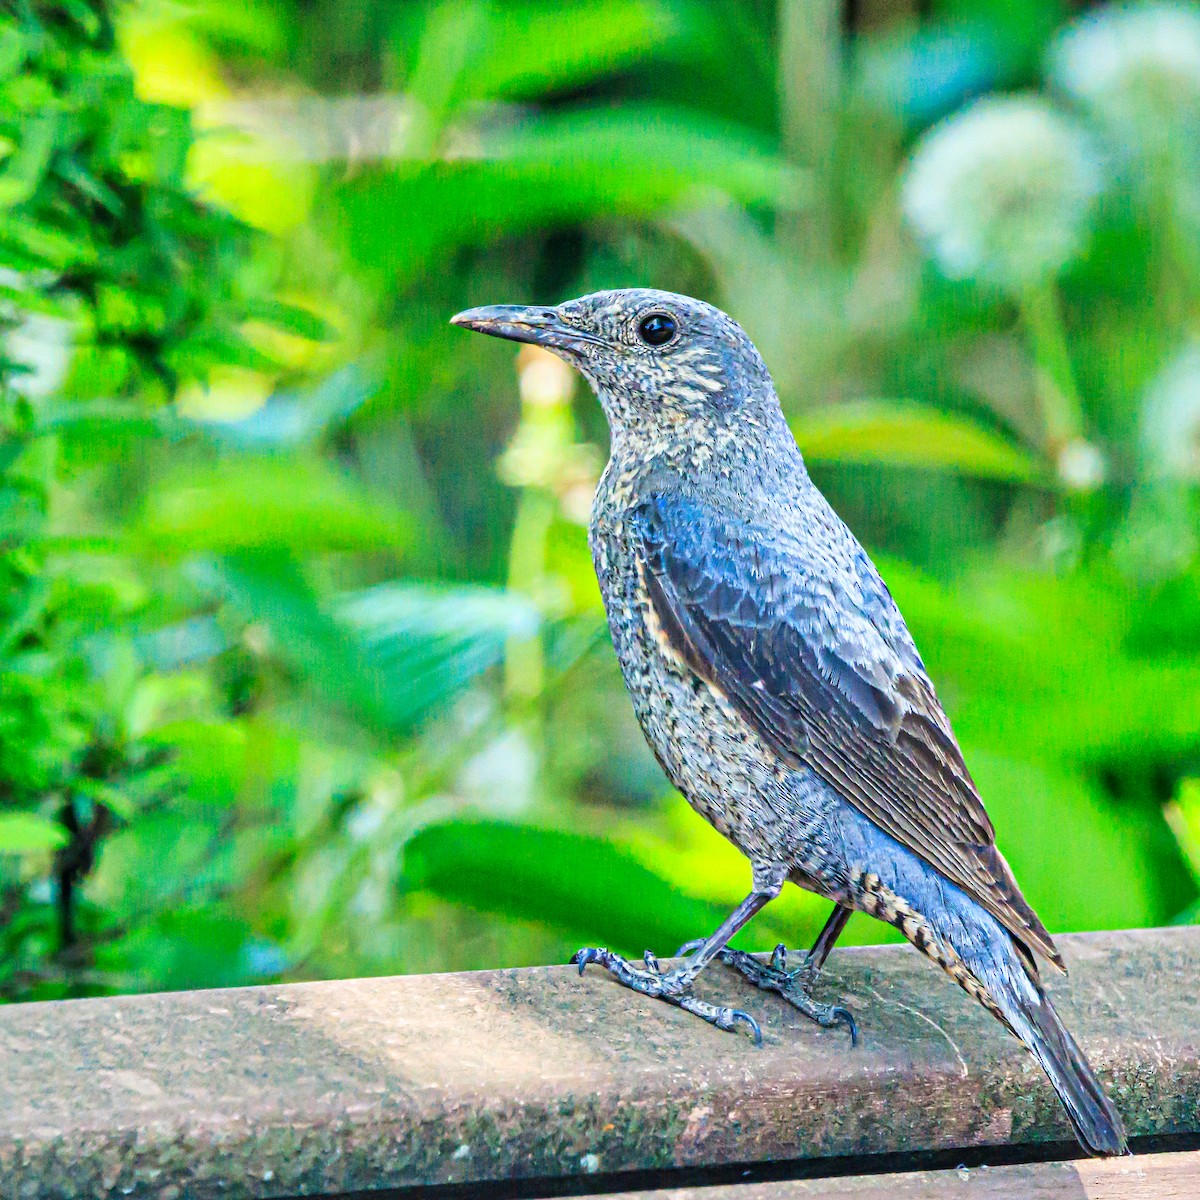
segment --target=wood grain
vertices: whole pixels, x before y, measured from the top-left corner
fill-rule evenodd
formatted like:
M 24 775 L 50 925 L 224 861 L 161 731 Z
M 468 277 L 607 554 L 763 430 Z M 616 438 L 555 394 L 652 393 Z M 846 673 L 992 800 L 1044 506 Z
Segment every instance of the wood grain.
M 1076 1152 L 1054 1093 L 1022 1047 L 918 954 L 905 946 L 834 951 L 818 992 L 853 1009 L 862 1035 L 855 1049 L 841 1030 L 827 1032 L 718 964 L 701 976 L 696 993 L 752 1011 L 762 1024 L 764 1045 L 714 1029 L 679 1010 L 629 992 L 605 976 L 561 967 L 303 984 L 0 1007 L 0 1197 L 219 1200 L 331 1195 L 443 1184 L 470 1184 L 483 1196 L 493 1184 L 518 1180 L 523 1197 L 552 1193 L 551 1180 L 588 1192 L 618 1191 L 621 1173 L 654 1171 L 665 1186 L 672 1170 L 797 1161 L 797 1174 L 820 1175 L 823 1163 L 850 1158 L 1008 1145 L 1042 1158 L 1048 1142 Z M 1060 941 L 1072 975 L 1049 983 L 1057 1005 L 1111 1091 L 1134 1137 L 1200 1133 L 1199 926 L 1067 937 Z M 1200 1195 L 1182 1160 L 1164 1156 L 1119 1163 L 1074 1163 L 1062 1168 L 1011 1167 L 968 1176 L 908 1177 L 788 1185 L 793 1194 L 908 1200 L 920 1195 L 1122 1197 Z
M 619 1193 L 596 1200 L 1197 1200 L 1200 1196 L 1200 1151 L 1145 1155 L 1119 1160 L 1089 1160 L 941 1171 L 927 1171 L 770 1183 Z

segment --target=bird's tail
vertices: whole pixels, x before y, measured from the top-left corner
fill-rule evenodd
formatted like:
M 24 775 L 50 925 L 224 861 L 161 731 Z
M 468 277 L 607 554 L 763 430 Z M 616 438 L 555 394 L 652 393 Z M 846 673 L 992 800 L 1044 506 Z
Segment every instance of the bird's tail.
M 1038 1060 L 1058 1095 L 1079 1139 L 1086 1149 L 1095 1154 L 1116 1155 L 1129 1153 L 1121 1117 L 1076 1042 L 1063 1025 L 1049 998 L 1042 992 L 1035 1001 L 1024 1003 L 1005 1014 L 1006 1021 Z
M 1037 979 L 1031 977 L 1011 936 L 1006 934 L 1002 943 L 992 942 L 984 953 L 961 955 L 970 973 L 987 991 L 979 997 L 1032 1052 L 1051 1082 L 1081 1143 L 1091 1154 L 1116 1155 L 1129 1153 L 1122 1120 L 1079 1046 L 1065 1027 Z
M 1081 1143 L 1090 1153 L 1108 1155 L 1129 1153 L 1121 1118 L 1076 1042 L 1066 1030 L 1039 980 L 1031 952 L 979 903 L 890 838 L 881 845 L 882 833 L 864 819 L 846 818 L 846 837 L 861 837 L 863 858 L 881 864 L 886 874 L 864 873 L 859 876 L 861 892 L 857 902 L 864 910 L 898 927 L 919 950 L 940 965 L 960 986 L 1004 1023 L 1038 1060 L 1061 1101 Z

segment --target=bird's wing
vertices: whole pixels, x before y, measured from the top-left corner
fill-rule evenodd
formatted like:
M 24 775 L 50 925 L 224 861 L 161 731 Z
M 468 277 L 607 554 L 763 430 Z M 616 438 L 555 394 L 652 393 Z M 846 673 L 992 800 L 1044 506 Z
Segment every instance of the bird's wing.
M 863 814 L 976 899 L 1025 944 L 1061 966 L 1061 960 L 1046 930 L 1023 897 L 995 842 L 995 833 L 941 706 L 896 606 L 864 553 L 859 550 L 851 572 L 822 572 L 797 541 L 776 530 L 750 526 L 700 502 L 659 496 L 647 500 L 630 515 L 645 554 L 645 581 L 661 640 L 697 674 L 722 693 L 784 761 L 809 767 Z

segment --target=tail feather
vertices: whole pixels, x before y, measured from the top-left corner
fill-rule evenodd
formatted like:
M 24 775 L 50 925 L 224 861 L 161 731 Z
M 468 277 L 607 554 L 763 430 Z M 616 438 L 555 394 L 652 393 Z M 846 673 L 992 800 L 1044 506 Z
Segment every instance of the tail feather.
M 1034 1055 L 1054 1088 L 1082 1145 L 1091 1153 L 1105 1155 L 1129 1153 L 1122 1120 L 1077 1043 L 1065 1029 L 1039 979 L 1032 953 L 1039 942 L 1016 937 L 986 908 L 862 816 L 841 809 L 843 837 L 852 849 L 852 858 L 873 864 L 874 869 L 855 874 L 855 906 L 897 927 L 923 953 L 943 968 L 963 989 L 996 1016 Z
M 937 925 L 892 894 L 885 913 L 923 953 L 934 960 L 966 991 L 1004 1023 L 1037 1059 L 1058 1095 L 1081 1143 L 1089 1152 L 1105 1156 L 1129 1153 L 1122 1120 L 1077 1043 L 1065 1028 L 1040 981 L 1030 951 L 975 902 L 945 888 L 942 894 L 953 902 L 938 909 Z
M 1102 1155 L 1121 1155 L 1130 1152 L 1121 1118 L 1077 1043 L 1063 1025 L 1049 998 L 1035 985 L 1037 999 L 1033 1001 L 1024 996 L 995 996 L 1008 1024 L 1038 1060 L 1055 1090 L 1081 1143 L 1091 1153 Z

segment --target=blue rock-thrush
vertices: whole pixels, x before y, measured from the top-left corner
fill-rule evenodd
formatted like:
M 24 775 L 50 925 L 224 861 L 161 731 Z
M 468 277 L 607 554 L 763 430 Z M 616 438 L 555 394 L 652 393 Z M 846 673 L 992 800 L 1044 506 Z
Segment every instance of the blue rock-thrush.
M 460 313 L 453 323 L 498 337 L 546 346 L 580 371 L 595 390 L 611 428 L 611 454 L 592 507 L 590 543 L 616 652 L 646 738 L 670 779 L 692 805 L 751 860 L 753 890 L 710 937 L 684 948 L 684 964 L 664 971 L 651 954 L 638 966 L 607 949 L 580 949 L 574 963 L 600 963 L 631 989 L 672 1003 L 728 1031 L 741 1024 L 761 1037 L 752 1016 L 693 996 L 692 984 L 700 970 L 717 957 L 823 1025 L 856 1026 L 847 1010 L 813 999 L 813 981 L 852 911 L 862 911 L 894 925 L 1029 1048 L 1048 1076 L 1085 1148 L 1111 1155 L 1128 1149 L 1120 1117 L 1041 986 L 1035 952 L 1061 968 L 1062 959 L 996 846 L 994 830 L 903 618 L 867 554 L 809 478 L 761 355 L 729 316 L 704 302 L 661 291 L 635 289 L 596 293 L 555 307 L 492 306 Z M 787 880 L 834 901 L 835 907 L 812 952 L 791 971 L 781 947 L 768 965 L 726 944 Z

